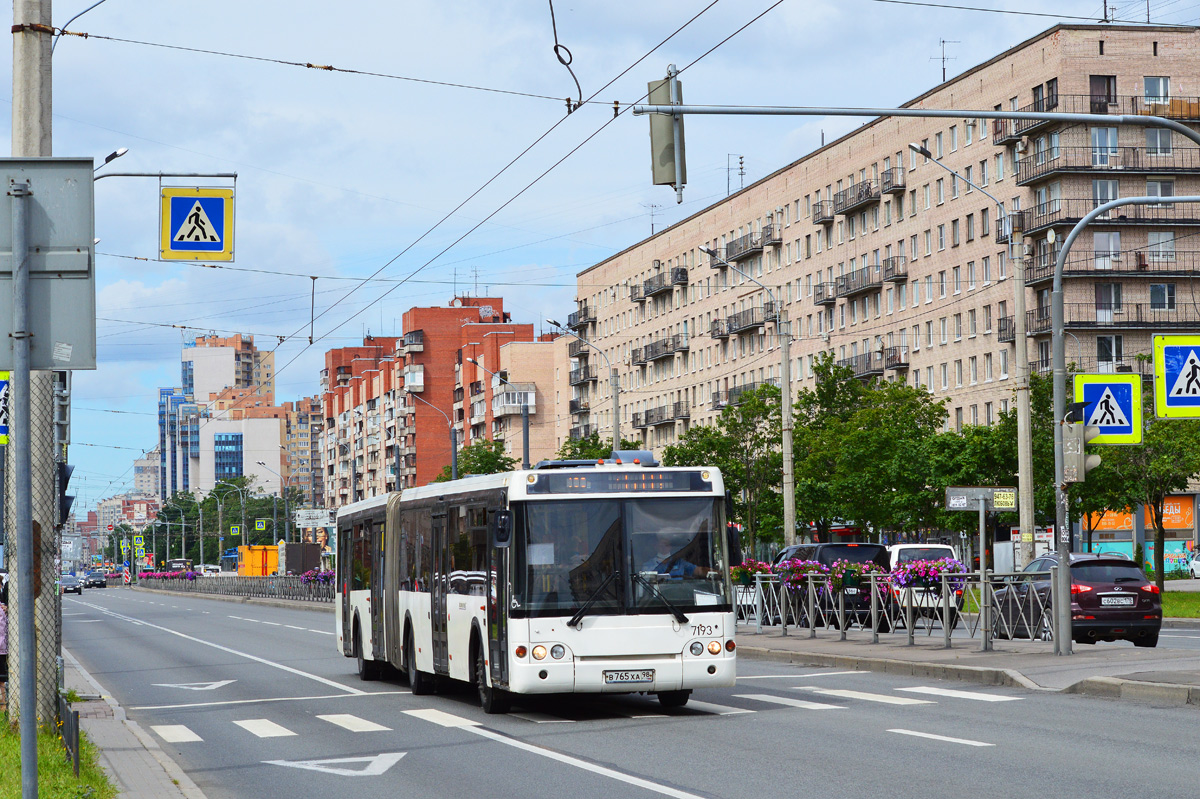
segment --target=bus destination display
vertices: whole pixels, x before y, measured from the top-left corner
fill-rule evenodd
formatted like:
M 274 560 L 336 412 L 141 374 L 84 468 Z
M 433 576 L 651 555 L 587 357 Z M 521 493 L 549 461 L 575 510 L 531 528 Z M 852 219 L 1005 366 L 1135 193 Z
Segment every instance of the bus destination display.
M 583 469 L 569 472 L 552 472 L 536 475 L 536 481 L 528 485 L 527 494 L 569 494 L 592 493 L 653 492 L 704 492 L 713 490 L 711 481 L 704 478 L 701 472 L 667 472 L 646 470 L 626 471 L 597 470 L 583 473 Z

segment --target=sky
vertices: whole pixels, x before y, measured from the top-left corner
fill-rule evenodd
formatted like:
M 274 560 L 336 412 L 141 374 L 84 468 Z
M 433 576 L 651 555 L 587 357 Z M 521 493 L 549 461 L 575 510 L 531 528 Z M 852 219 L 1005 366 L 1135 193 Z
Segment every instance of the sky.
M 107 0 L 66 28 L 89 37 L 62 36 L 53 57 L 54 155 L 99 159 L 122 146 L 130 151 L 100 172 L 236 172 L 235 261 L 219 269 L 157 259 L 159 180 L 117 177 L 96 182 L 98 369 L 74 373 L 71 450 L 77 516 L 102 499 L 133 488 L 133 460 L 156 445 L 156 388 L 178 385 L 181 343 L 202 334 L 250 333 L 259 348 L 276 350 L 277 402 L 317 393 L 325 350 L 360 343 L 364 334 L 399 335 L 401 314 L 412 306 L 444 305 L 457 293 L 500 295 L 515 321 L 541 326 L 574 310 L 578 272 L 789 163 L 864 122 L 853 118 L 693 117 L 686 124 L 689 184 L 679 205 L 671 188 L 650 185 L 648 119 L 612 110 L 636 103 L 672 62 L 681 68 L 685 100 L 699 104 L 892 107 L 939 84 L 944 63 L 951 78 L 1058 22 L 1100 21 L 1098 0 L 967 0 L 957 3 L 1006 13 L 880 0 L 686 0 L 575 2 L 550 2 L 497 0 L 347 0 L 343 2 L 212 0 L 203 4 L 138 0 Z M 1149 0 L 1152 21 L 1179 24 L 1200 22 L 1200 1 Z M 52 19 L 59 27 L 95 0 L 56 0 Z M 1146 1 L 1115 2 L 1117 20 L 1146 21 Z M 11 115 L 11 59 L 5 59 L 0 104 Z M 210 179 L 164 181 L 164 185 L 229 185 Z M 566 97 L 590 101 L 567 116 Z M 569 70 L 555 56 L 555 32 Z

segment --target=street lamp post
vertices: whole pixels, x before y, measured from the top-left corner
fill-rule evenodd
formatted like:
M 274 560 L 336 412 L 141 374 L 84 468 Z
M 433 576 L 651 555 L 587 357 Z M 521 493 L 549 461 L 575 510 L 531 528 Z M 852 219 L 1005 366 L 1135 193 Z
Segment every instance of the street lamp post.
M 415 393 L 410 391 L 407 395 L 425 404 L 440 414 L 447 422 L 450 434 L 451 450 L 451 462 L 452 480 L 458 480 L 458 457 L 457 453 L 458 447 L 457 432 L 452 422 L 447 414 L 439 408 L 428 401 L 422 398 Z
M 276 475 L 281 480 L 281 490 L 283 494 L 285 510 L 284 540 L 290 542 L 290 520 L 289 503 L 287 493 L 287 482 L 281 474 L 268 466 L 265 462 L 260 460 L 256 463 Z
M 246 496 L 245 489 L 232 483 L 225 481 L 217 481 L 213 490 L 215 496 L 216 486 L 225 486 L 239 492 L 240 496 L 241 521 L 240 534 L 239 534 L 244 542 L 248 537 L 245 524 L 245 510 Z M 218 499 L 219 516 L 221 513 L 221 500 Z M 219 531 L 219 540 L 223 539 L 223 529 Z M 219 518 L 219 522 L 223 521 Z
M 620 451 L 621 447 L 619 402 L 620 386 L 618 373 L 605 353 L 591 342 L 583 338 L 553 319 L 547 319 L 548 323 L 574 338 L 596 352 L 603 358 L 609 368 L 613 400 L 613 451 Z
M 199 550 L 200 565 L 204 564 L 203 527 L 203 513 L 201 501 L 197 499 L 195 495 L 190 492 L 182 492 L 182 495 L 192 499 L 196 504 L 198 512 L 198 528 Z
M 1018 452 L 1018 490 L 1020 541 L 1016 550 L 1016 568 L 1021 569 L 1034 557 L 1034 517 L 1032 478 L 1031 416 L 1029 386 L 1029 362 L 1027 352 L 1025 306 L 1024 241 L 1016 248 L 1014 276 L 1014 341 L 1017 379 L 1016 388 Z M 943 168 L 997 204 L 997 225 L 1011 232 L 1011 227 L 1002 202 L 985 190 L 935 158 L 929 150 L 914 143 L 909 143 L 910 150 Z
M 710 256 L 712 268 L 722 264 L 756 284 L 766 292 L 776 310 L 775 326 L 781 349 L 781 369 L 780 378 L 782 386 L 782 434 L 784 529 L 785 545 L 793 545 L 796 540 L 795 484 L 794 471 L 792 398 L 790 364 L 790 326 L 786 310 L 776 299 L 771 289 L 735 265 L 718 256 L 716 252 L 707 246 L 701 246 L 698 250 Z
M 529 414 L 528 401 L 526 392 L 522 392 L 522 411 L 523 433 L 523 461 L 522 468 L 527 470 L 530 468 L 529 445 Z M 508 385 L 512 385 L 507 379 L 488 369 L 474 359 L 468 358 L 467 360 L 483 371 L 495 377 L 502 382 Z

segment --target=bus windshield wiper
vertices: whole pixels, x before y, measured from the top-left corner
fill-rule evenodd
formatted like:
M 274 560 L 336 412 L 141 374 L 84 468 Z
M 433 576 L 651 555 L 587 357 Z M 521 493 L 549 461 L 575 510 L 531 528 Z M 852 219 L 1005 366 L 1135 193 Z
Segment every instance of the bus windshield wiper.
M 577 627 L 581 625 L 581 622 L 586 613 L 599 597 L 601 593 L 609 584 L 615 578 L 619 576 L 619 571 L 614 571 L 608 575 L 592 593 L 583 605 L 572 617 L 568 622 L 568 626 Z
M 687 616 L 682 613 L 679 608 L 664 596 L 651 581 L 648 580 L 638 572 L 633 572 L 634 581 L 638 581 L 646 587 L 663 602 L 670 611 L 676 620 L 681 624 L 687 624 L 689 620 Z

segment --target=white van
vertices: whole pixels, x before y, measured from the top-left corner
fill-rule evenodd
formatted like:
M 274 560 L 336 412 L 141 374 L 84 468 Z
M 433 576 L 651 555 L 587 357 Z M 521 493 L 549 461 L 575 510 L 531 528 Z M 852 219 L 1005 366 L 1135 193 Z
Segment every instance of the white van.
M 890 568 L 894 570 L 899 563 L 917 560 L 937 560 L 947 558 L 958 559 L 958 554 L 952 546 L 943 544 L 899 544 L 888 547 Z
M 893 545 L 888 548 L 890 569 L 894 570 L 901 563 L 923 560 L 929 561 L 950 558 L 957 560 L 958 556 L 954 548 L 947 544 L 903 544 Z M 913 611 L 916 616 L 940 619 L 943 609 L 943 602 L 939 590 L 918 587 L 914 587 L 911 594 Z M 956 625 L 958 612 L 961 608 L 961 596 L 956 596 L 951 599 L 950 616 L 946 625 L 952 628 Z M 896 600 L 902 614 L 907 614 L 908 591 L 896 590 Z

